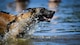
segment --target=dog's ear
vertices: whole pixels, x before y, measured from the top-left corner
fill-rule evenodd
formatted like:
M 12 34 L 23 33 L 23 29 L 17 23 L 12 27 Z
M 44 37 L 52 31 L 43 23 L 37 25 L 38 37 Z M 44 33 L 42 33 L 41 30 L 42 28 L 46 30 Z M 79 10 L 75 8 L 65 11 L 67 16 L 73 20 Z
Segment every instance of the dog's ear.
M 36 12 L 36 8 L 28 8 L 25 10 L 29 10 L 27 11 L 35 13 Z
M 32 11 L 32 8 L 28 8 L 25 10 Z

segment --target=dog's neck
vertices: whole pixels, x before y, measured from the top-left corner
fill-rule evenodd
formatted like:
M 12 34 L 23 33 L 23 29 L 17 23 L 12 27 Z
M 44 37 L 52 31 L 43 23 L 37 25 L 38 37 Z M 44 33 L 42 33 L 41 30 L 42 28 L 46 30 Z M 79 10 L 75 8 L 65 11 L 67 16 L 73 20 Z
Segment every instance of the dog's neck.
M 27 18 L 22 20 L 18 22 L 21 27 L 20 29 L 26 33 L 27 35 L 31 35 L 35 30 L 35 26 L 38 22 L 35 17 L 30 18 L 32 17 L 28 18 L 27 20 Z
M 12 27 L 13 28 L 9 27 L 12 29 L 9 29 L 9 32 L 5 34 L 4 39 L 5 40 L 8 38 L 15 38 L 18 34 L 19 36 L 20 31 L 21 33 L 25 33 L 25 35 L 23 36 L 28 37 L 30 35 L 32 35 L 35 31 L 35 29 L 37 21 L 36 22 L 35 18 L 31 18 L 27 19 L 28 18 L 21 20 L 17 22 L 18 21 L 13 22 L 10 26 L 12 26 L 16 25 L 14 28 Z
M 9 29 L 8 27 L 9 32 L 5 35 L 9 35 L 11 37 L 13 37 L 14 36 L 14 37 L 20 33 L 25 33 L 25 35 L 23 36 L 32 35 L 35 31 L 35 27 L 38 22 L 35 17 L 30 17 L 23 19 L 22 17 L 19 17 L 15 18 L 17 21 L 14 22 L 14 20 L 13 21 L 10 25 Z M 13 35 L 14 33 L 15 35 Z M 9 33 L 10 34 L 8 34 L 8 33 Z M 5 36 L 5 38 L 6 38 L 6 37 Z
M 30 26 L 30 25 L 38 22 L 37 18 L 34 17 L 37 16 L 37 15 L 33 13 L 34 14 L 30 14 L 33 12 L 29 12 L 29 13 L 25 13 L 21 15 L 21 16 L 17 18 L 17 21 L 18 23 L 26 25 L 27 27 L 27 25 Z M 25 15 L 27 14 L 27 16 Z M 25 18 L 24 19 L 24 17 L 25 17 Z M 27 24 L 25 24 L 25 23 L 26 23 Z

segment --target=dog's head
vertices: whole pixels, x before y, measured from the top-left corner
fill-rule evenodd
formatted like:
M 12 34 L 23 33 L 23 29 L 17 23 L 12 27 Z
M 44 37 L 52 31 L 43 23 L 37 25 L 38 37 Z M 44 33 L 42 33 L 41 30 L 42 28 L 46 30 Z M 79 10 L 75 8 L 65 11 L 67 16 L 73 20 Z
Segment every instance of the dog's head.
M 27 9 L 28 11 L 33 13 L 35 17 L 35 19 L 36 17 L 38 21 L 48 21 L 49 22 L 51 18 L 52 18 L 54 13 L 56 12 L 54 11 L 48 10 L 44 8 L 40 7 L 41 8 L 29 8 Z

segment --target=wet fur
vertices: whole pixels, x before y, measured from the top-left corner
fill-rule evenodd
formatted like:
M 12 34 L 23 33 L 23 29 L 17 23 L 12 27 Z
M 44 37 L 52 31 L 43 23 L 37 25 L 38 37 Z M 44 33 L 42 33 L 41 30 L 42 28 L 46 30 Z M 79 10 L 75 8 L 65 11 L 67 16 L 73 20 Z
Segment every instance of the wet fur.
M 30 30 L 31 31 L 33 30 L 31 28 L 33 28 L 35 26 L 35 24 L 37 24 L 39 21 L 48 21 L 46 19 L 43 18 L 46 17 L 47 19 L 51 19 L 53 17 L 53 15 L 55 12 L 54 11 L 48 11 L 47 9 L 44 8 L 29 8 L 29 9 L 27 9 L 29 11 L 25 13 L 22 13 L 22 14 L 18 15 L 17 16 L 11 15 L 4 12 L 0 12 L 0 18 L 2 19 L 0 20 L 0 26 L 2 26 L 0 27 L 0 34 L 3 34 L 4 35 L 5 34 L 5 36 L 4 36 L 5 38 L 9 38 L 10 36 L 11 38 L 16 38 L 18 34 L 19 35 L 20 34 L 23 35 L 25 30 L 26 32 L 29 35 L 29 34 L 31 35 L 32 33 L 31 34 L 28 31 Z M 7 31 L 7 33 L 4 32 Z M 38 20 L 38 22 L 36 22 Z M 36 17 L 38 17 L 36 18 Z M 28 29 L 28 28 L 30 28 Z M 37 18 L 38 18 L 38 19 Z M 36 20 L 37 19 L 37 20 Z M 34 25 L 33 24 L 34 24 Z M 33 27 L 32 27 L 33 26 Z M 2 27 L 2 28 L 1 28 Z M 34 32 L 34 31 L 33 31 Z M 7 37 L 6 37 L 7 36 Z

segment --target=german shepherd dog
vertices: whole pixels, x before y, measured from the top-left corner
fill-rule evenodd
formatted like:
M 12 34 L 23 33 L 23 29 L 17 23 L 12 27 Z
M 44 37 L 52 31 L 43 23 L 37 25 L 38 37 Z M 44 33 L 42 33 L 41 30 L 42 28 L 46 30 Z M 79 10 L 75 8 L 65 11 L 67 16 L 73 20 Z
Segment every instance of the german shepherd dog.
M 32 35 L 35 30 L 35 25 L 41 21 L 44 21 L 49 22 L 51 18 L 52 18 L 54 13 L 56 12 L 54 11 L 48 10 L 44 8 L 40 7 L 38 8 L 30 8 L 26 9 L 28 11 L 26 12 L 25 12 L 16 16 L 8 14 L 4 12 L 0 12 L 0 19 L 1 17 L 0 22 L 0 34 L 3 34 L 5 38 L 3 39 L 10 38 L 16 38 L 17 36 L 20 37 L 24 37 L 24 35 L 27 36 L 28 35 Z

